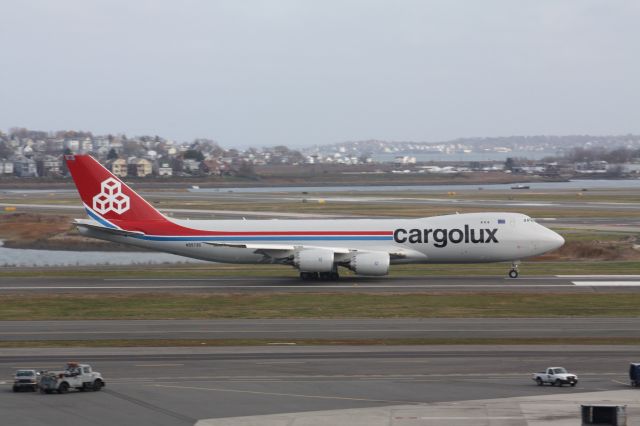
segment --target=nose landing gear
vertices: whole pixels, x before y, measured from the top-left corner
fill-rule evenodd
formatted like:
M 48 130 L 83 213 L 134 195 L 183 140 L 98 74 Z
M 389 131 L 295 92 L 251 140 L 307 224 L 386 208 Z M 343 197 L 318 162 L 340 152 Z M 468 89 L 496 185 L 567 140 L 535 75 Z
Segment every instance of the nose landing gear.
M 511 268 L 508 274 L 509 277 L 513 279 L 518 278 L 519 274 L 518 270 L 519 262 L 520 261 L 516 261 L 512 263 Z

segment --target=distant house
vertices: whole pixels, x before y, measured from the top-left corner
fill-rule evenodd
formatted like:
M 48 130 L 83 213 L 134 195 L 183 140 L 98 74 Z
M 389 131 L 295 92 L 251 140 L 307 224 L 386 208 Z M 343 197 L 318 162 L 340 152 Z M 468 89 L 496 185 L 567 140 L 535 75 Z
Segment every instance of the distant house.
M 145 177 L 152 174 L 153 168 L 153 164 L 149 160 L 142 158 L 130 158 L 128 162 L 128 172 L 130 176 Z
M 128 168 L 127 161 L 123 159 L 115 159 L 107 162 L 106 167 L 109 170 L 115 175 L 119 177 L 126 177 L 128 174 Z
M 14 175 L 21 177 L 36 177 L 38 176 L 36 164 L 35 160 L 22 156 L 18 156 L 13 160 Z
M 220 173 L 220 165 L 217 160 L 213 159 L 207 159 L 209 160 L 204 160 L 202 163 L 201 168 L 205 173 L 213 175 L 219 175 Z

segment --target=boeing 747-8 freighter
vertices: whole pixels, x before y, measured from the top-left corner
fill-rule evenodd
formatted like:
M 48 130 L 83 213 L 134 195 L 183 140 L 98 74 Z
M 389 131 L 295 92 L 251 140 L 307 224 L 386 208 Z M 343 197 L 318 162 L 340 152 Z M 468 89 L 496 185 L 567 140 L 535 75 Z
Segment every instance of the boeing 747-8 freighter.
M 180 220 L 166 217 L 89 155 L 66 155 L 65 159 L 89 218 L 74 221 L 80 232 L 86 236 L 214 262 L 250 264 L 282 264 L 298 268 L 301 279 L 338 279 L 338 267 L 345 267 L 363 276 L 383 276 L 388 274 L 390 265 L 417 263 L 479 263 L 512 261 L 509 277 L 516 278 L 518 261 L 556 249 L 565 244 L 562 237 L 523 214 L 494 212 L 459 214 L 410 219 L 239 220 Z

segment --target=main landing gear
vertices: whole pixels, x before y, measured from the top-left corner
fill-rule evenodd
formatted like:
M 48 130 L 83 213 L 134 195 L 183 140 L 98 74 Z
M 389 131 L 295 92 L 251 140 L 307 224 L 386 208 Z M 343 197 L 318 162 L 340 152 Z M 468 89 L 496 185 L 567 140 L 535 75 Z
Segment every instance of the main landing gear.
M 329 281 L 336 281 L 339 279 L 339 275 L 337 271 L 331 272 L 319 272 L 321 273 L 313 272 L 300 272 L 300 279 L 306 281 L 314 280 Z
M 519 262 L 520 261 L 516 261 L 512 263 L 511 268 L 508 274 L 509 277 L 513 279 L 518 278 L 519 274 L 518 270 Z

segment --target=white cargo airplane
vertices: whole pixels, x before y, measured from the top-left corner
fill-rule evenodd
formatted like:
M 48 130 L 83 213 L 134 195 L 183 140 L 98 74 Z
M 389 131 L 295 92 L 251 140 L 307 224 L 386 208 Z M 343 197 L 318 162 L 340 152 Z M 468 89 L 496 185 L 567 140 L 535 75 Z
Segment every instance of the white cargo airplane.
M 278 220 L 178 220 L 163 215 L 89 155 L 67 155 L 65 159 L 90 219 L 79 219 L 74 221 L 82 235 L 208 261 L 247 264 L 282 264 L 297 267 L 303 280 L 314 279 L 334 280 L 339 278 L 338 267 L 343 266 L 363 276 L 385 276 L 391 264 L 481 263 L 511 261 L 510 277 L 517 278 L 519 260 L 557 249 L 565 243 L 562 237 L 523 214 L 491 212 L 448 215 L 414 219 Z

